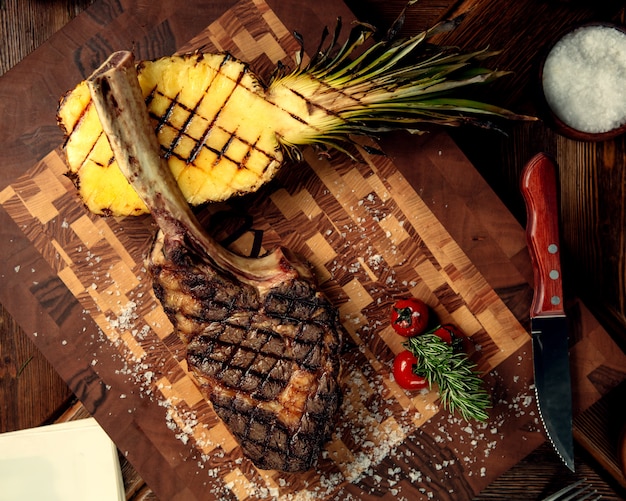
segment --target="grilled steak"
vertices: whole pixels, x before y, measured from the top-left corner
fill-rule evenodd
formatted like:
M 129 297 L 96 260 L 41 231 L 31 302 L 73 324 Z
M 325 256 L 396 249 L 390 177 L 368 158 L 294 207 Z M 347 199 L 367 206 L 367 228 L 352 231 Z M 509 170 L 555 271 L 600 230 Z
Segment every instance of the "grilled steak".
M 336 379 L 339 371 L 338 351 L 340 342 L 335 310 L 317 290 L 310 280 L 296 276 L 262 291 L 252 285 L 243 283 L 224 273 L 212 263 L 183 247 L 164 252 L 166 235 L 160 235 L 150 255 L 149 269 L 153 277 L 155 291 L 180 337 L 186 343 L 188 366 L 200 383 L 204 395 L 211 401 L 216 412 L 240 443 L 245 453 L 259 468 L 292 471 L 306 470 L 312 466 L 333 429 L 333 418 L 340 402 L 340 394 Z
M 187 348 L 188 365 L 216 412 L 239 442 L 244 452 L 258 468 L 297 471 L 310 469 L 332 431 L 334 418 L 342 398 L 337 378 L 341 367 L 339 357 L 341 341 L 337 312 L 317 288 L 310 267 L 285 249 L 278 248 L 261 258 L 242 257 L 223 248 L 204 231 L 190 209 L 167 165 L 160 157 L 158 145 L 141 95 L 131 53 L 115 53 L 88 81 L 91 94 L 118 164 L 149 209 L 160 229 L 148 259 L 148 268 L 152 276 L 155 293 Z

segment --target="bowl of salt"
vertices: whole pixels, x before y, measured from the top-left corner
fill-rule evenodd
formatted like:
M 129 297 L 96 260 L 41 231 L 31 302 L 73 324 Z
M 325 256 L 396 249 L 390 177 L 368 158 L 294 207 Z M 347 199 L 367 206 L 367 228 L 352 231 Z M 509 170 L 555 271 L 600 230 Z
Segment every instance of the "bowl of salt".
M 549 50 L 540 70 L 542 92 L 553 122 L 557 131 L 570 138 L 583 141 L 601 141 L 610 139 L 626 132 L 626 29 L 618 25 L 606 23 L 589 23 L 572 30 L 560 38 Z

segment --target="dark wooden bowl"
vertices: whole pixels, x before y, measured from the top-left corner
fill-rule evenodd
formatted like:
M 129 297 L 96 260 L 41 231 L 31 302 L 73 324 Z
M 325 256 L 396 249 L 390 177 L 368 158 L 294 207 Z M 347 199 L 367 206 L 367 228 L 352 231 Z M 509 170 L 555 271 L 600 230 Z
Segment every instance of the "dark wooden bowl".
M 582 28 L 598 26 L 609 27 L 616 29 L 626 35 L 626 27 L 612 23 L 604 22 L 589 22 L 575 27 L 562 34 L 548 47 L 543 56 L 541 62 L 539 69 L 539 85 L 542 101 L 542 107 L 547 122 L 559 133 L 574 140 L 596 142 L 612 139 L 622 134 L 626 133 L 626 122 L 620 126 L 605 132 L 595 133 L 581 131 L 570 126 L 561 120 L 557 114 L 552 109 L 548 103 L 544 93 L 543 80 L 543 74 L 545 62 L 548 56 L 556 44 L 566 35 Z

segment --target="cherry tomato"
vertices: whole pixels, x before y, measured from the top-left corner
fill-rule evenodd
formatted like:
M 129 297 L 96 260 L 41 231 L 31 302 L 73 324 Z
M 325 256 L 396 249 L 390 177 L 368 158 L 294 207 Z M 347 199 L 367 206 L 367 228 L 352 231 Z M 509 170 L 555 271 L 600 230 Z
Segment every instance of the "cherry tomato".
M 447 323 L 436 327 L 431 332 L 439 337 L 448 344 L 452 345 L 456 350 L 468 352 L 471 344 L 469 339 L 456 325 Z
M 403 388 L 409 390 L 418 390 L 429 386 L 425 378 L 414 373 L 413 371 L 413 367 L 417 362 L 416 357 L 408 350 L 404 350 L 395 357 L 393 365 L 393 373 L 395 381 Z
M 402 336 L 407 337 L 418 335 L 424 332 L 427 326 L 429 318 L 429 310 L 427 305 L 422 301 L 416 298 L 409 298 L 396 301 L 392 307 L 391 314 L 391 324 L 395 331 Z
M 436 335 L 449 345 L 453 344 L 453 340 L 462 335 L 459 329 L 455 326 L 451 324 L 444 324 L 438 326 L 432 330 L 432 333 Z

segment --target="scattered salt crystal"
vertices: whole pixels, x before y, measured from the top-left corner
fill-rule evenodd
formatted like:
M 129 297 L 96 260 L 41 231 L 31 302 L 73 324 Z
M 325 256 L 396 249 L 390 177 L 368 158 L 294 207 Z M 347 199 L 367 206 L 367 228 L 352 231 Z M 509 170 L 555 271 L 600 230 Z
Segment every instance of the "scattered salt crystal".
M 580 28 L 566 35 L 556 43 L 546 58 L 543 71 L 543 89 L 546 100 L 553 111 L 562 121 L 571 127 L 582 132 L 597 133 L 607 132 L 626 123 L 626 94 L 624 83 L 626 76 L 626 34 L 617 29 L 607 26 L 594 25 Z

